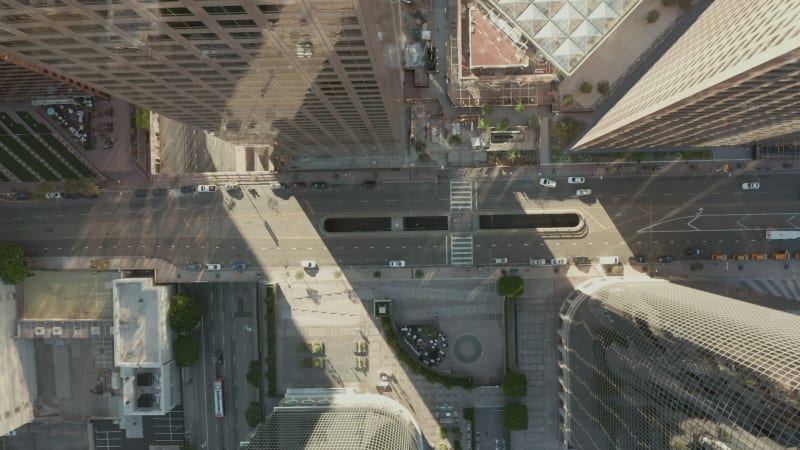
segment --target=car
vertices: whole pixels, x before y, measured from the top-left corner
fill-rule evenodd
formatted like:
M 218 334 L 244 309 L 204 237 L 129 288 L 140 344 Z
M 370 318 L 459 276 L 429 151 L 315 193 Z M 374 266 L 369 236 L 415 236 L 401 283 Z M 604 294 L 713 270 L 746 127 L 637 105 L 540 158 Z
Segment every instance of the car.
M 550 260 L 550 264 L 553 265 L 567 265 L 569 264 L 567 258 L 553 258 L 551 259 Z
M 191 264 L 187 264 L 186 268 L 187 270 L 198 271 L 202 269 L 202 265 L 199 263 L 189 263 Z
M 756 182 L 746 182 L 741 185 L 741 186 L 743 190 L 756 190 L 760 189 L 760 183 Z
M 635 262 L 640 263 L 646 263 L 647 259 L 646 256 L 642 255 L 635 255 L 633 258 Z
M 500 257 L 502 258 L 491 258 L 492 264 L 507 264 L 508 262 L 508 258 L 504 257 Z
M 234 183 L 227 183 L 224 185 L 224 189 L 227 191 L 236 191 L 240 189 L 240 187 L 238 184 Z
M 48 192 L 45 194 L 45 198 L 48 199 L 59 199 L 63 198 L 63 194 L 59 192 Z
M 146 189 L 136 189 L 134 192 L 134 196 L 137 197 L 146 197 L 148 196 L 150 192 Z
M 17 200 L 25 200 L 30 199 L 32 198 L 32 194 L 27 192 L 19 192 L 15 194 L 14 198 Z
M 530 259 L 529 262 L 530 265 L 533 266 L 547 265 L 547 260 L 545 259 Z
M 372 180 L 368 180 L 361 183 L 360 188 L 363 189 L 372 189 L 376 187 L 377 183 L 377 182 Z
M 577 265 L 590 265 L 592 260 L 588 257 L 582 256 L 578 256 L 580 257 L 575 257 L 573 258 L 573 262 Z
M 291 188 L 294 189 L 305 189 L 306 187 L 306 183 L 304 182 L 295 182 L 291 184 Z
M 312 185 L 312 189 L 326 189 L 328 186 L 326 182 L 313 182 Z
M 671 263 L 674 261 L 674 257 L 672 256 L 665 255 L 663 256 L 658 257 L 658 262 L 661 263 Z
M 215 185 L 199 185 L 197 189 L 199 191 L 197 192 L 205 193 L 209 193 L 216 192 L 219 188 Z
M 582 184 L 586 182 L 585 177 L 569 177 L 568 179 L 568 183 L 571 184 Z
M 187 186 L 182 186 L 180 189 L 181 193 L 193 193 L 197 190 L 196 189 L 194 185 L 185 185 Z
M 247 270 L 248 266 L 246 263 L 233 263 L 231 267 L 232 270 L 241 272 Z
M 556 188 L 557 184 L 557 182 L 553 180 L 546 178 L 540 178 L 538 183 L 542 186 L 550 188 Z
M 155 188 L 150 192 L 155 196 L 162 196 L 167 195 L 168 191 L 166 188 Z
M 213 271 L 220 271 L 222 268 L 221 264 L 215 263 L 206 263 L 205 266 L 206 270 Z
M 404 260 L 393 260 L 389 261 L 389 267 L 394 268 L 402 268 L 406 266 L 406 261 Z
M 302 268 L 308 270 L 312 269 L 316 269 L 318 266 L 316 262 L 312 260 L 302 260 L 300 263 Z
M 701 248 L 686 248 L 685 252 L 687 256 L 699 256 L 703 254 L 703 252 Z
M 212 362 L 216 364 L 220 365 L 224 364 L 223 355 L 222 351 L 217 351 L 215 355 L 212 359 Z
M 583 189 L 580 189 L 576 190 L 576 196 L 580 197 L 584 196 L 588 196 L 592 194 L 592 190 L 587 188 Z

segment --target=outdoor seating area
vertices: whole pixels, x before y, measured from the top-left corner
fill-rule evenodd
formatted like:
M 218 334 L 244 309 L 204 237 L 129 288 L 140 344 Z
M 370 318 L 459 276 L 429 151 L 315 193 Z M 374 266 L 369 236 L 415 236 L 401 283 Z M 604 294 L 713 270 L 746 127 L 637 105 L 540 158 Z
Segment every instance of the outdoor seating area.
M 94 149 L 94 141 L 92 133 L 91 120 L 93 113 L 94 101 L 89 97 L 83 98 L 76 98 L 74 104 L 64 104 L 52 105 L 44 107 L 43 112 L 56 123 L 63 128 L 65 132 L 73 138 L 75 142 L 81 144 L 85 149 L 90 150 Z
M 418 360 L 430 367 L 436 366 L 444 360 L 448 342 L 446 336 L 434 325 L 401 325 L 400 330 L 403 341 L 407 344 Z

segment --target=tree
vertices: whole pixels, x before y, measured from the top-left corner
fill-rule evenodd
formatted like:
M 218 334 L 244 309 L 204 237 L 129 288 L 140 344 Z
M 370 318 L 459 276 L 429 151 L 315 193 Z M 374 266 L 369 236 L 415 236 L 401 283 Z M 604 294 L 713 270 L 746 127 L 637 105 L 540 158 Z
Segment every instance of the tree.
M 199 303 L 191 297 L 183 295 L 176 295 L 172 300 L 168 314 L 168 320 L 173 331 L 179 334 L 185 334 L 192 333 L 200 322 L 201 315 L 201 311 Z
M 572 104 L 573 102 L 573 96 L 569 94 L 567 94 L 563 96 L 561 102 L 563 106 L 568 106 Z
M 247 381 L 252 385 L 257 388 L 259 388 L 261 383 L 260 382 L 261 379 L 260 374 L 260 369 L 258 360 L 253 360 L 249 363 L 248 370 L 246 376 Z
M 504 427 L 507 431 L 526 430 L 528 429 L 528 411 L 526 405 L 514 404 L 506 405 L 503 409 L 503 417 Z
M 529 127 L 539 130 L 541 127 L 541 119 L 538 115 L 534 115 L 529 118 L 529 119 L 528 123 Z
M 688 10 L 691 6 L 692 2 L 692 0 L 677 0 L 678 7 L 684 10 Z
M 609 82 L 605 80 L 601 81 L 597 83 L 597 88 L 598 92 L 602 95 L 606 95 L 609 91 L 609 86 L 610 88 Z
M 484 117 L 488 116 L 491 112 L 492 111 L 492 107 L 488 104 L 487 105 L 486 103 L 481 106 L 481 115 Z
M 485 129 L 489 128 L 489 124 L 488 120 L 482 117 L 482 118 L 479 119 L 478 126 L 479 129 Z
M 458 135 L 453 135 L 448 139 L 448 144 L 452 146 L 459 146 L 462 144 L 462 140 L 460 136 Z
M 252 428 L 256 427 L 262 420 L 261 407 L 260 403 L 257 401 L 252 401 L 247 408 L 245 412 L 246 421 L 248 425 Z
M 659 20 L 660 16 L 660 12 L 654 9 L 648 12 L 646 17 L 647 23 L 651 24 L 654 23 Z
M 422 152 L 418 154 L 418 162 L 424 164 L 430 163 L 432 160 L 431 156 L 426 152 Z
M 527 394 L 527 376 L 523 373 L 510 373 L 505 375 L 501 383 L 503 394 L 504 396 L 517 397 L 525 397 Z
M 592 83 L 585 81 L 581 83 L 580 87 L 580 91 L 587 94 L 592 92 L 593 87 Z
M 497 122 L 496 129 L 499 131 L 506 131 L 509 129 L 510 125 L 510 120 L 506 117 L 502 117 L 498 123 Z
M 425 151 L 427 146 L 425 142 L 420 140 L 419 140 L 414 143 L 416 152 L 420 153 Z
M 28 274 L 28 268 L 27 263 L 23 258 L 24 252 L 22 247 L 16 245 L 4 244 L 0 244 L 0 278 L 4 284 L 11 285 L 15 285 L 21 283 Z
M 193 335 L 178 335 L 173 344 L 173 348 L 177 365 L 181 367 L 187 367 L 192 365 L 199 359 L 200 353 L 200 343 L 198 338 Z
M 503 275 L 498 281 L 498 294 L 504 297 L 518 297 L 524 293 L 524 282 L 521 277 L 513 275 Z
M 671 7 L 676 5 L 677 1 L 678 0 L 662 0 L 662 5 L 665 7 Z
M 99 193 L 99 187 L 96 180 L 92 178 L 83 178 L 79 179 L 69 179 L 65 181 L 64 188 L 64 193 L 81 195 L 87 197 L 96 197 Z
M 525 107 L 520 101 L 514 108 L 517 113 L 523 113 L 525 109 Z

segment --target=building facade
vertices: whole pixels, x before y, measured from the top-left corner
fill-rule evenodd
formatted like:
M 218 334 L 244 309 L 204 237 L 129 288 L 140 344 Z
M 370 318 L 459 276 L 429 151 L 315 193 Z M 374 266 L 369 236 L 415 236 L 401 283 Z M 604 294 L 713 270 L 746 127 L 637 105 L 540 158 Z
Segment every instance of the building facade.
M 322 389 L 288 389 L 285 396 L 267 419 L 255 429 L 247 448 L 251 450 L 307 449 L 332 450 L 383 450 L 387 449 L 420 450 L 424 449 L 424 440 L 416 422 L 408 410 L 395 400 L 376 394 L 360 394 L 352 389 Z
M 396 154 L 401 152 L 402 64 L 398 44 L 400 3 L 387 0 L 259 0 L 242 2 L 178 0 L 169 1 L 131 0 L 3 0 L 0 4 L 0 47 L 7 60 L 50 76 L 151 109 L 172 119 L 213 132 L 220 138 L 246 145 L 274 145 L 280 155 L 347 155 Z
M 800 127 L 800 110 L 796 106 L 800 98 L 800 0 L 766 0 L 748 3 L 735 0 L 718 0 L 711 3 L 693 24 L 623 96 L 572 147 L 577 150 L 701 146 L 737 146 L 750 145 L 762 140 L 797 132 Z
M 596 449 L 622 448 L 651 449 L 681 448 L 736 449 L 782 449 L 800 447 L 800 332 L 800 316 L 790 313 L 655 279 L 632 282 L 599 278 L 578 287 L 563 306 L 561 312 L 560 351 L 562 416 L 565 448 Z

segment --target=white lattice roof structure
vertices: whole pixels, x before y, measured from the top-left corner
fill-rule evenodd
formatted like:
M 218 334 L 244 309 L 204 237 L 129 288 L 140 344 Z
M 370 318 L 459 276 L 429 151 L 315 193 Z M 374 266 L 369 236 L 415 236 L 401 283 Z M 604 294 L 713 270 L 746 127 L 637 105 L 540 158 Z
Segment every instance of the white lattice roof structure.
M 423 438 L 416 422 L 406 408 L 392 399 L 377 394 L 360 394 L 351 389 L 287 389 L 286 396 L 267 419 L 256 428 L 247 450 L 317 449 L 322 450 L 423 450 Z
M 552 64 L 565 73 L 570 75 L 576 69 L 606 35 L 610 33 L 617 25 L 641 0 L 485 0 L 517 25 L 515 29 L 520 32 L 538 48 Z

